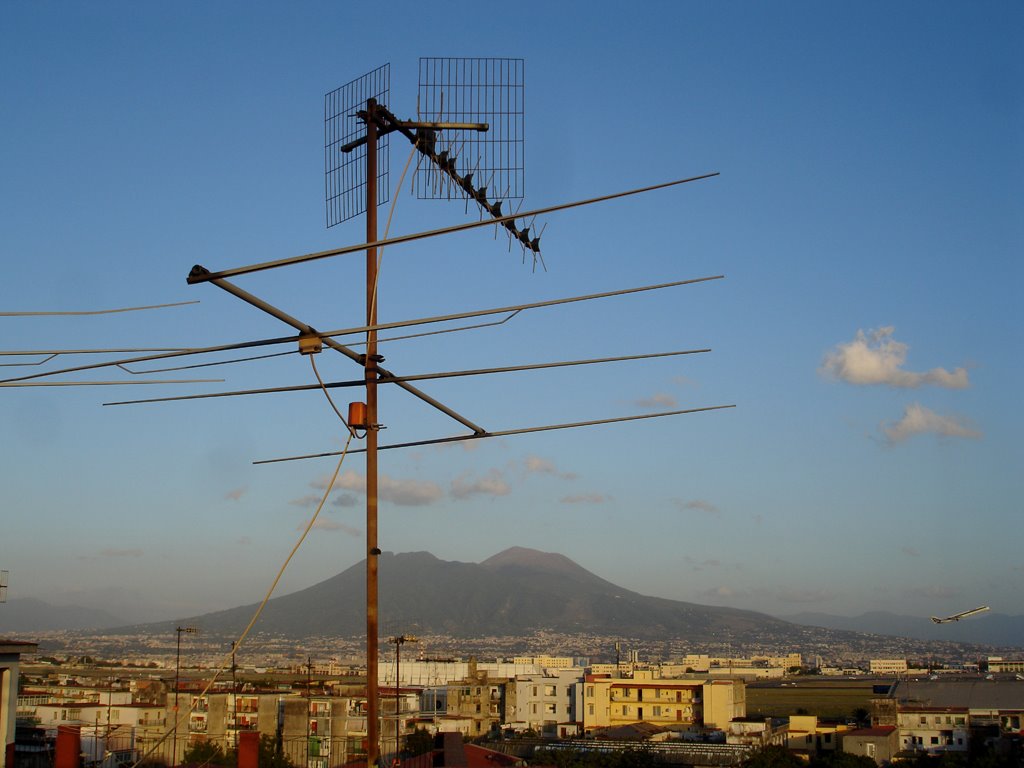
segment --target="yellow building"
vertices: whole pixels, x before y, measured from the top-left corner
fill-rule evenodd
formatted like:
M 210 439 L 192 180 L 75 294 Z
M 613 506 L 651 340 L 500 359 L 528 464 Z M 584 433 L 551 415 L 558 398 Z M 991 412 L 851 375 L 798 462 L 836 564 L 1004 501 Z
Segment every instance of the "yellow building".
M 746 716 L 745 685 L 739 680 L 674 679 L 657 678 L 649 671 L 637 671 L 629 678 L 587 674 L 584 682 L 582 717 L 585 731 L 640 722 L 646 722 L 670 729 L 711 728 L 725 728 L 733 718 Z
M 799 754 L 808 755 L 838 751 L 841 735 L 851 730 L 850 726 L 842 724 L 819 722 L 817 716 L 811 715 L 791 715 L 789 719 L 789 726 L 786 743 L 788 749 Z

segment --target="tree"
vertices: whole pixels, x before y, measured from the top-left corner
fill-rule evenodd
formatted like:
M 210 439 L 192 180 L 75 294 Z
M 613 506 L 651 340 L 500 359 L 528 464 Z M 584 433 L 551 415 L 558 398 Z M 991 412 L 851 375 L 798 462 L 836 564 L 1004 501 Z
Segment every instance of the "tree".
M 273 736 L 264 734 L 260 736 L 258 762 L 259 768 L 295 768 L 294 764 L 284 755 L 283 748 L 281 741 Z
M 810 768 L 876 768 L 876 763 L 872 758 L 862 755 L 857 755 L 841 752 L 834 752 L 814 757 L 810 762 Z
M 210 741 L 195 741 L 186 747 L 182 760 L 183 764 L 202 765 L 225 766 L 229 765 L 229 759 L 220 745 Z
M 807 764 L 785 747 L 774 745 L 769 745 L 754 752 L 740 764 L 742 768 L 803 768 Z
M 402 756 L 412 757 L 430 752 L 434 747 L 434 737 L 426 728 L 417 728 L 413 733 L 409 734 L 406 738 Z

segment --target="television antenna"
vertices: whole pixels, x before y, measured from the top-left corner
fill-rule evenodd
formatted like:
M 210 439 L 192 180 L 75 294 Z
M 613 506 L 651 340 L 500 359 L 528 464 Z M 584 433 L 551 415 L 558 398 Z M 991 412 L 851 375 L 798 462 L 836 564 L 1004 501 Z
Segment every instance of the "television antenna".
M 540 234 L 534 230 L 535 216 L 707 179 L 719 174 L 711 173 L 524 212 L 502 210 L 505 202 L 523 198 L 523 64 L 521 59 L 421 59 L 419 90 L 419 120 L 399 120 L 390 109 L 390 65 L 384 65 L 325 95 L 325 195 L 328 227 L 365 214 L 366 242 L 328 250 L 217 271 L 196 264 L 187 278 L 188 284 L 210 283 L 291 326 L 298 334 L 287 339 L 304 355 L 318 354 L 326 345 L 360 365 L 366 403 L 351 403 L 347 427 L 365 440 L 366 457 L 366 580 L 367 762 L 375 767 L 380 753 L 379 685 L 378 549 L 378 450 L 603 424 L 734 407 L 727 405 L 491 432 L 418 389 L 405 378 L 384 369 L 378 349 L 377 288 L 378 248 L 485 226 L 503 227 L 511 247 L 514 241 L 535 266 L 540 262 Z M 364 350 L 361 354 L 334 338 L 343 332 L 322 332 L 229 281 L 230 277 L 357 252 L 365 252 L 366 290 L 365 325 L 343 331 L 365 335 Z M 392 132 L 406 138 L 419 154 L 413 185 L 419 198 L 461 199 L 478 207 L 479 220 L 414 234 L 379 239 L 376 208 L 390 199 L 389 145 Z M 381 383 L 393 383 L 462 424 L 471 434 L 385 446 L 378 446 L 379 417 L 376 392 Z M 721 275 L 573 299 L 582 300 L 719 279 Z M 458 372 L 462 375 L 553 367 L 544 364 L 503 369 Z M 596 363 L 630 359 L 624 357 L 574 362 Z M 442 322 L 451 316 L 416 322 Z

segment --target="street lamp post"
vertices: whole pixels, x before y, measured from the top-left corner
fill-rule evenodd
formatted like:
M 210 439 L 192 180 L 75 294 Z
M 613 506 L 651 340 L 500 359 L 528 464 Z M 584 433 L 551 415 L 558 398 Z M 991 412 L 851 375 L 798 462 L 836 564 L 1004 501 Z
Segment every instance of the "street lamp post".
M 176 643 L 176 663 L 174 693 L 174 704 L 173 708 L 174 716 L 174 727 L 172 749 L 172 768 L 177 765 L 177 751 L 179 714 L 178 697 L 180 674 L 180 661 L 181 637 L 182 633 L 193 634 L 198 633 L 198 629 L 193 626 L 189 626 L 183 627 L 179 626 L 175 630 L 177 634 Z
M 395 687 L 395 751 L 394 760 L 397 762 L 399 758 L 401 733 L 400 726 L 401 719 L 400 710 L 401 696 L 400 685 L 401 681 L 400 674 L 400 649 L 402 645 L 408 642 L 419 642 L 416 636 L 403 634 L 389 639 L 389 641 L 395 645 L 395 670 L 396 674 Z

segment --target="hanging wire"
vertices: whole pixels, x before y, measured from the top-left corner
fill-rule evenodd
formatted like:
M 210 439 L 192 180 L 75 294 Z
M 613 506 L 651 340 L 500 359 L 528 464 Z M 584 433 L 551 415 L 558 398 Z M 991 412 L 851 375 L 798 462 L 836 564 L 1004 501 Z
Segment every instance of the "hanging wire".
M 181 306 L 200 303 L 198 299 L 189 301 L 134 307 L 117 308 L 100 310 L 70 311 L 26 311 L 22 312 L 0 311 L 0 317 L 29 317 L 52 316 L 90 316 L 157 309 Z
M 264 610 L 292 559 L 314 526 L 336 482 L 353 438 L 353 432 L 343 418 L 341 419 L 349 433 L 336 466 L 322 497 L 316 509 L 278 571 L 266 593 L 247 625 L 232 646 L 232 651 L 226 654 L 223 661 L 200 694 L 196 697 L 197 701 L 183 714 L 176 714 L 173 728 L 167 730 L 161 738 L 156 741 L 150 749 L 133 763 L 130 768 L 136 768 L 147 760 L 157 749 L 195 709 L 199 699 L 206 695 L 220 676 L 231 667 L 232 657 L 242 645 Z M 326 388 L 323 393 L 327 395 Z

